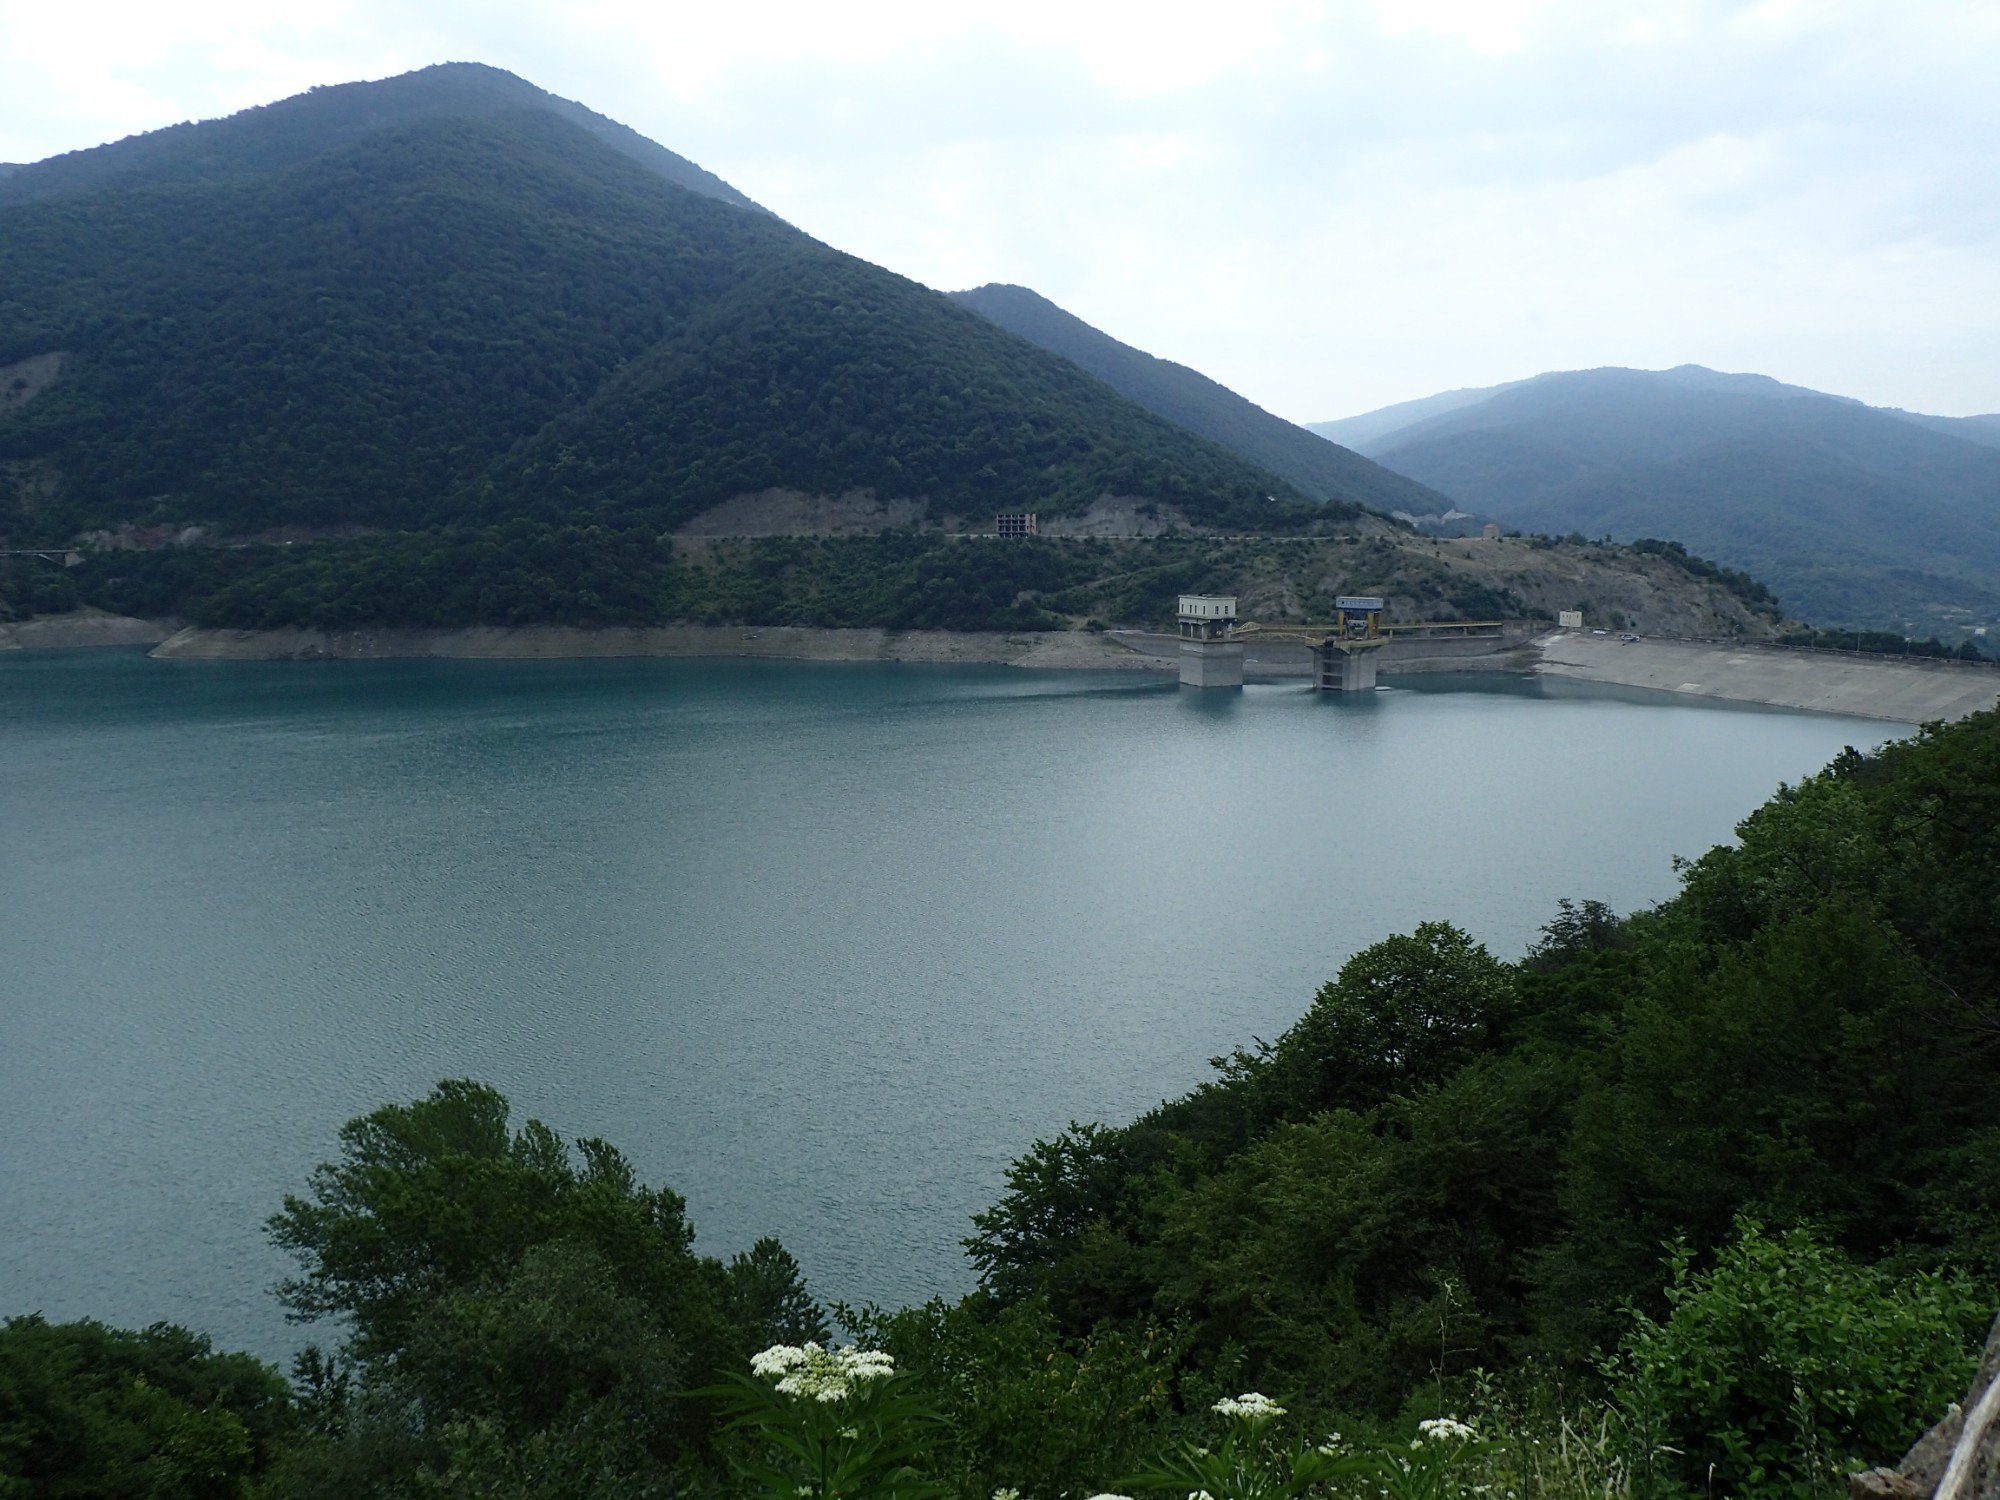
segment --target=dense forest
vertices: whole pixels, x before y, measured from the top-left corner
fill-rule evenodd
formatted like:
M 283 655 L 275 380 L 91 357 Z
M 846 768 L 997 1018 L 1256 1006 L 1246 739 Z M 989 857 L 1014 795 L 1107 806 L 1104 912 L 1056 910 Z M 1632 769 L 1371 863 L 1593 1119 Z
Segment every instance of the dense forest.
M 576 526 L 532 522 L 353 535 L 310 542 L 94 549 L 77 557 L 0 557 L 0 621 L 81 607 L 223 628 L 459 627 L 477 625 L 637 626 L 671 624 L 978 630 L 1058 629 L 1095 626 L 1171 626 L 1177 594 L 1197 590 L 1239 595 L 1247 618 L 1329 620 L 1343 591 L 1386 596 L 1392 620 L 1552 618 L 1556 608 L 1584 607 L 1617 626 L 1651 617 L 1649 628 L 1767 634 L 1776 610 L 1758 588 L 1679 552 L 1648 552 L 1574 540 L 1535 539 L 1526 548 L 1460 555 L 1367 517 L 1347 533 L 1308 537 L 992 538 L 910 530 L 828 537 L 664 538 L 647 526 Z
M 1832 765 L 1752 812 L 1729 845 L 1686 865 L 1674 899 L 1622 917 L 1591 901 L 1561 904 L 1530 951 L 1509 961 L 1438 920 L 1352 955 L 1284 1034 L 1217 1059 L 1212 1081 L 1128 1124 L 1081 1124 L 1026 1149 L 968 1240 L 981 1285 L 966 1299 L 895 1310 L 818 1307 L 785 1248 L 768 1240 L 726 1262 L 696 1254 L 681 1199 L 639 1183 L 615 1148 L 513 1123 L 499 1094 L 464 1080 L 350 1122 L 327 1163 L 274 1211 L 268 1230 L 299 1264 L 280 1296 L 331 1340 L 280 1372 L 171 1326 L 131 1332 L 16 1315 L 0 1331 L 0 1495 L 43 1496 L 963 1496 L 1057 1500 L 1107 1489 L 1206 1492 L 1215 1500 L 1697 1497 L 1831 1495 L 1854 1466 L 1891 1460 L 1966 1387 L 2000 1280 L 2000 716 L 1986 713 Z M 875 1355 L 826 1353 L 829 1333 Z
M 440 69 L 132 140 L 16 174 L 16 200 L 0 208 L 0 544 L 65 543 L 95 528 L 198 525 L 223 535 L 363 526 L 408 531 L 510 523 L 671 528 L 725 499 L 775 488 L 920 500 L 939 516 L 1079 509 L 1107 494 L 1157 501 L 1230 530 L 1297 529 L 1360 512 L 1351 495 L 1320 505 L 1266 470 L 1141 408 L 1077 368 L 922 286 L 820 244 L 771 215 L 651 158 L 612 127 L 493 71 Z M 328 114 L 323 134 L 293 117 Z
M 1216 442 L 1275 473 L 1314 499 L 1358 498 L 1380 511 L 1423 514 L 1452 511 L 1453 499 L 1268 412 L 1197 371 L 1121 343 L 1025 287 L 991 284 L 950 294 L 953 299 L 1046 350 L 1066 358 L 1153 413 Z

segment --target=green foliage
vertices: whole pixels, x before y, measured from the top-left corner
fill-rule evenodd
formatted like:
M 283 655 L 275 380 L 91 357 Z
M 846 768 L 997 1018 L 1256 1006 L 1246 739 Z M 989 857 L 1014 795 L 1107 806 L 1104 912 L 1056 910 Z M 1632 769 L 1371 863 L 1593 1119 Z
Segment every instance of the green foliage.
M 731 1458 L 731 1467 L 750 1492 L 767 1500 L 928 1500 L 947 1491 L 923 1472 L 939 1417 L 909 1376 L 888 1371 L 887 1364 L 850 1373 L 860 1363 L 852 1350 L 826 1350 L 811 1344 L 770 1349 L 758 1358 L 799 1356 L 792 1368 L 818 1377 L 808 1388 L 792 1391 L 776 1373 L 762 1368 L 755 1378 L 732 1371 L 724 1383 L 703 1392 L 729 1412 L 728 1430 L 746 1440 Z
M 0 1496 L 54 1500 L 216 1500 L 243 1494 L 252 1479 L 268 1471 L 293 1422 L 287 1391 L 277 1371 L 246 1354 L 214 1354 L 207 1338 L 165 1323 L 132 1333 L 89 1322 L 52 1325 L 39 1316 L 11 1317 L 0 1327 Z
M 1681 1235 L 1698 1255 L 1728 1243 L 1743 1212 L 1780 1227 L 1810 1222 L 1856 1264 L 2000 1274 L 2000 1133 L 1990 1121 L 2000 1017 L 1995 910 L 2000 831 L 2000 719 L 1984 714 L 1867 756 L 1846 753 L 1821 775 L 1780 793 L 1739 827 L 1740 842 L 1689 865 L 1676 900 L 1622 922 L 1599 904 L 1565 904 L 1522 963 L 1503 965 L 1457 930 L 1433 923 L 1359 953 L 1279 1041 L 1221 1058 L 1215 1080 L 1123 1128 L 1079 1125 L 1023 1155 L 969 1244 L 987 1290 L 1002 1301 L 1042 1297 L 1067 1337 L 1163 1319 L 1190 1329 L 1189 1364 L 1304 1393 L 1306 1407 L 1393 1416 L 1419 1393 L 1460 1387 L 1473 1372 L 1538 1358 L 1574 1375 L 1625 1329 L 1627 1304 L 1664 1317 L 1656 1247 Z
M 1379 1467 L 1364 1457 L 1344 1453 L 1331 1443 L 1315 1445 L 1300 1439 L 1282 1447 L 1272 1441 L 1270 1431 L 1286 1410 L 1255 1392 L 1216 1403 L 1216 1411 L 1227 1411 L 1225 1437 L 1215 1446 L 1186 1440 L 1162 1457 L 1155 1466 L 1121 1481 L 1131 1489 L 1209 1496 L 1211 1500 L 1296 1500 L 1322 1491 L 1335 1480 L 1363 1474 L 1376 1479 Z M 1432 1500 L 1428 1494 L 1414 1492 L 1395 1500 Z
M 1510 972 L 1464 932 L 1444 922 L 1427 922 L 1410 934 L 1388 937 L 1349 959 L 1333 982 L 1320 990 L 1307 1014 L 1277 1042 L 1256 1085 L 1268 1112 L 1283 1120 L 1303 1120 L 1328 1109 L 1363 1109 L 1442 1081 L 1487 1048 L 1509 1020 L 1514 991 Z
M 2000 536 L 1986 522 L 2000 496 L 2000 451 L 1891 413 L 1807 391 L 1754 388 L 1757 379 L 1698 370 L 1648 371 L 1606 369 L 1545 375 L 1368 443 L 1369 455 L 1454 497 L 1462 509 L 1495 515 L 1523 531 L 1603 537 L 1672 537 L 1680 544 L 1655 542 L 1663 560 L 1761 603 L 1763 581 L 1794 618 L 1895 633 L 1938 634 L 1951 641 L 1982 621 L 2000 625 Z
M 1962 1274 L 1898 1274 L 1860 1264 L 1799 1228 L 1773 1235 L 1746 1219 L 1710 1269 L 1697 1271 L 1685 1240 L 1671 1247 L 1667 1318 L 1660 1322 L 1639 1311 L 1608 1368 L 1616 1401 L 1642 1451 L 1672 1459 L 1668 1473 L 1690 1492 L 1806 1500 L 1825 1494 L 1847 1473 L 1899 1452 L 1962 1392 L 1977 1362 L 1978 1338 L 1990 1314 L 1990 1292 Z
M 1146 409 L 1214 441 L 1282 477 L 1312 498 L 1327 501 L 1329 518 L 1352 518 L 1358 502 L 1381 510 L 1444 511 L 1453 508 L 1449 498 L 1269 413 L 1197 372 L 1123 345 L 1024 287 L 989 285 L 952 295 L 955 300 L 1038 345 L 1075 363 Z
M 1292 597 L 1292 616 L 1331 613 L 1331 595 L 1363 572 L 1378 585 L 1386 577 L 1420 614 L 1432 612 L 1430 579 L 1398 570 L 1398 553 L 1325 537 L 1226 542 L 1186 535 L 1139 539 L 998 539 L 905 530 L 837 537 L 670 540 L 645 525 L 552 525 L 522 520 L 491 527 L 450 526 L 417 532 L 386 532 L 290 544 L 98 549 L 68 573 L 44 563 L 15 570 L 18 611 L 30 612 L 30 582 L 54 578 L 70 598 L 114 613 L 177 617 L 207 626 L 244 629 L 555 624 L 596 627 L 689 623 L 889 629 L 1056 630 L 1089 619 L 1170 628 L 1177 594 L 1190 591 L 1273 592 Z M 9 598 L 8 573 L 0 569 L 0 607 Z
M 704 1454 L 713 1432 L 709 1411 L 676 1395 L 692 1381 L 715 1378 L 775 1332 L 823 1324 L 788 1253 L 768 1239 L 729 1266 L 696 1256 L 679 1195 L 638 1185 L 625 1159 L 599 1139 L 568 1146 L 537 1121 L 511 1131 L 507 1101 L 485 1085 L 447 1080 L 420 1102 L 387 1106 L 342 1127 L 342 1157 L 315 1170 L 308 1197 L 289 1197 L 269 1226 L 274 1239 L 299 1258 L 303 1272 L 280 1289 L 295 1317 L 343 1316 L 351 1330 L 344 1350 L 359 1386 L 315 1355 L 299 1371 L 322 1439 L 304 1493 L 366 1490 L 414 1467 L 439 1477 L 464 1472 L 529 1494 L 564 1463 L 583 1462 L 610 1475 L 662 1478 Z
M 1449 1417 L 1420 1423 L 1419 1436 L 1405 1445 L 1380 1445 L 1356 1454 L 1360 1493 L 1365 1496 L 1371 1491 L 1387 1500 L 1450 1500 L 1481 1491 L 1473 1482 L 1478 1461 L 1492 1446 L 1466 1425 Z
M 1777 600 L 1770 590 L 1747 573 L 1692 554 L 1679 542 L 1640 536 L 1629 545 L 1637 553 L 1663 557 L 1691 575 L 1717 582 L 1747 602 L 1775 610 Z
M 516 109 L 457 98 L 439 79 L 391 81 L 394 105 L 370 120 L 365 87 L 345 91 L 339 122 L 313 147 L 291 106 L 187 129 L 162 173 L 87 172 L 78 189 L 0 206 L 0 363 L 60 350 L 67 360 L 55 383 L 0 421 L 0 465 L 32 465 L 61 482 L 32 512 L 0 506 L 0 521 L 54 540 L 97 526 L 198 522 L 235 534 L 361 526 L 414 532 L 524 520 L 545 526 L 668 529 L 728 498 L 778 487 L 920 499 L 941 514 L 1075 510 L 1106 494 L 1148 497 L 1237 531 L 1299 525 L 1319 512 L 1283 480 L 1129 402 L 1076 368 L 916 284 L 827 248 L 766 213 L 670 182 L 616 127 L 528 97 Z M 402 96 L 443 89 L 429 104 Z
M 807 1290 L 801 1267 L 788 1250 L 774 1237 L 759 1238 L 750 1251 L 735 1255 L 727 1265 L 726 1309 L 733 1323 L 753 1331 L 760 1345 L 824 1343 L 830 1338 L 826 1315 Z
M 1038 1299 L 1000 1307 L 977 1295 L 955 1304 L 938 1300 L 892 1313 L 842 1311 L 842 1318 L 866 1340 L 888 1350 L 937 1405 L 946 1425 L 934 1438 L 934 1472 L 960 1494 L 978 1500 L 1004 1489 L 1046 1499 L 1106 1486 L 1141 1463 L 1161 1436 L 1177 1430 L 1189 1337 L 1181 1331 L 1150 1323 L 1129 1332 L 1107 1327 L 1073 1340 L 1063 1338 L 1045 1304 Z
M 1980 662 L 1988 659 L 1975 640 L 1969 636 L 1955 647 L 1947 646 L 1935 634 L 1925 640 L 1917 640 L 1899 632 L 1876 630 L 1832 630 L 1809 627 L 1794 627 L 1786 630 L 1779 639 L 1785 645 L 1864 654 L 1893 655 Z

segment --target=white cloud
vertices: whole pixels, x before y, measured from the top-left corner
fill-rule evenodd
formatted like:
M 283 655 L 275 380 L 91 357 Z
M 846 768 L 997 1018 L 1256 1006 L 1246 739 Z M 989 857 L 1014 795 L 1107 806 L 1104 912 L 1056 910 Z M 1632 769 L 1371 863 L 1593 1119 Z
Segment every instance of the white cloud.
M 323 0 L 304 9 L 201 0 L 170 10 L 87 2 L 0 14 L 0 160 L 29 158 L 331 82 L 452 58 L 488 60 L 623 120 L 710 167 L 813 234 L 936 286 L 1022 281 L 1127 341 L 1201 368 L 1288 416 L 1309 419 L 1559 366 L 1697 361 L 1762 371 L 1876 401 L 1953 412 L 2000 409 L 2000 185 L 1988 144 L 2000 134 L 2000 8 L 1964 0 L 1345 0 L 1341 3 L 1039 0 L 1014 3 L 708 4 L 628 0 Z
M 1481 51 L 1496 54 L 1517 51 L 1524 46 L 1523 27 L 1546 6 L 1546 0 L 1372 0 L 1382 33 L 1395 38 L 1416 32 L 1459 39 Z

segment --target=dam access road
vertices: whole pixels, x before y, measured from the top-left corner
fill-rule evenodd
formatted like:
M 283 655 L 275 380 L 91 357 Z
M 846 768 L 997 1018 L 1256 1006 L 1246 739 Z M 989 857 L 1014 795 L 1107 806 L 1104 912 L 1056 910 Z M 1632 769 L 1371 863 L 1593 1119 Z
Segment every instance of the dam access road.
M 1651 689 L 1690 696 L 1842 714 L 1906 723 L 1954 720 L 1995 706 L 2000 699 L 2000 665 L 1836 652 L 1729 642 L 1623 641 L 1615 637 L 1566 630 L 1540 638 L 1537 671 L 1542 676 Z

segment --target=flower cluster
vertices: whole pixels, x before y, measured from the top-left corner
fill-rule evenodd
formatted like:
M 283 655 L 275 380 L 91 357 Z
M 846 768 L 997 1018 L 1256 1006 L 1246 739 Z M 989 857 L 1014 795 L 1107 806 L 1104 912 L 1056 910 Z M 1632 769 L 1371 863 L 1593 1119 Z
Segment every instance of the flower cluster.
M 751 1357 L 752 1372 L 762 1378 L 775 1379 L 778 1392 L 830 1404 L 846 1399 L 858 1385 L 894 1375 L 893 1357 L 884 1352 L 853 1349 L 824 1349 L 813 1341 L 800 1346 L 775 1345 Z
M 1472 1441 L 1476 1436 L 1475 1430 L 1469 1425 L 1450 1417 L 1439 1417 L 1419 1422 L 1419 1433 L 1424 1440 L 1437 1443 L 1463 1443 Z
M 1214 1404 L 1213 1410 L 1228 1417 L 1240 1417 L 1254 1419 L 1273 1419 L 1285 1415 L 1286 1409 L 1260 1393 L 1250 1392 L 1234 1397 L 1226 1397 Z

